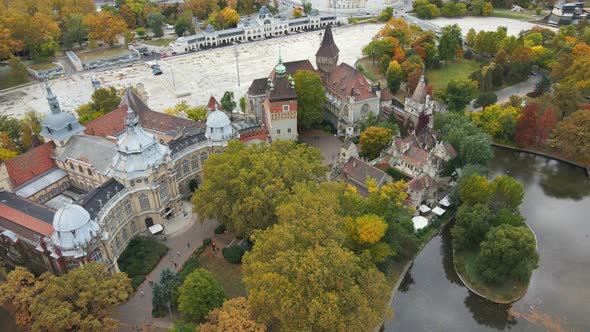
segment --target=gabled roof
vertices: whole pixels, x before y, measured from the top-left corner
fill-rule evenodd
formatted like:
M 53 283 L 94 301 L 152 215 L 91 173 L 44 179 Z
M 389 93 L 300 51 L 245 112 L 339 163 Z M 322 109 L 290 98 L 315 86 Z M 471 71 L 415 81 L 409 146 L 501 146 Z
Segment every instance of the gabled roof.
M 294 86 L 292 86 L 287 77 L 277 77 L 273 81 L 273 89 L 269 90 L 269 94 L 268 98 L 270 102 L 276 101 L 293 100 L 297 98 Z
M 421 149 L 411 146 L 405 153 L 402 157 L 403 160 L 410 164 L 420 167 L 424 166 L 428 159 L 428 152 L 425 151 Z
M 307 60 L 302 60 L 287 62 L 283 63 L 283 64 L 286 68 L 286 74 L 289 75 L 293 76 L 299 70 L 304 70 L 315 71 L 314 67 L 310 61 L 306 59 Z
M 55 161 L 51 158 L 56 146 L 55 145 L 52 140 L 28 151 L 10 160 L 4 162 L 7 169 L 11 183 L 16 188 L 56 167 Z
M 419 192 L 427 189 L 432 188 L 436 189 L 439 185 L 427 174 L 423 174 L 409 182 L 408 185 L 408 189 L 415 192 Z
M 221 105 L 216 99 L 214 96 L 211 96 L 207 104 L 207 110 L 212 111 L 216 109 L 216 108 L 221 109 L 222 109 Z
M 357 101 L 376 97 L 376 95 L 373 91 L 371 85 L 364 75 L 355 68 L 345 63 L 341 63 L 328 77 L 328 81 L 326 85 L 327 90 L 333 94 L 341 97 L 342 98 L 347 98 L 351 96 Z
M 249 88 L 247 94 L 253 96 L 259 95 L 263 95 L 266 93 L 267 87 L 267 78 L 260 78 L 252 81 L 252 83 Z
M 350 157 L 349 159 L 343 167 L 342 172 L 342 177 L 349 183 L 357 187 L 360 194 L 366 196 L 368 193 L 366 186 L 366 181 L 370 178 L 375 179 L 379 187 L 391 179 L 389 175 L 377 168 L 355 157 Z
M 49 236 L 53 233 L 53 228 L 52 223 L 55 212 L 54 210 L 26 199 L 5 191 L 0 191 L 0 220 L 3 219 L 26 228 L 34 232 L 42 235 Z M 18 226 L 9 230 L 19 233 Z M 8 225 L 4 224 L 4 228 L 9 228 Z M 22 234 L 21 235 L 26 236 L 26 234 Z
M 161 133 L 174 135 L 183 129 L 195 126 L 199 126 L 199 123 L 192 120 L 174 116 L 163 113 L 152 111 L 131 89 L 127 89 L 125 94 L 121 100 L 120 106 L 114 110 L 86 124 L 86 134 L 96 136 L 106 137 L 109 136 L 115 136 L 124 131 L 126 127 L 125 123 L 128 107 L 131 107 L 133 111 L 137 114 L 143 127 Z
M 331 29 L 331 25 L 328 25 L 325 30 L 322 41 L 320 47 L 316 53 L 316 58 L 317 56 L 324 57 L 335 57 L 339 55 L 339 50 L 334 41 Z
M 85 136 L 74 136 L 62 151 L 61 149 L 56 157 L 57 160 L 64 161 L 71 159 L 81 161 L 89 164 L 93 166 L 95 171 L 105 176 L 109 168 L 117 151 L 116 145 L 110 141 L 101 137 L 97 136 L 83 135 Z

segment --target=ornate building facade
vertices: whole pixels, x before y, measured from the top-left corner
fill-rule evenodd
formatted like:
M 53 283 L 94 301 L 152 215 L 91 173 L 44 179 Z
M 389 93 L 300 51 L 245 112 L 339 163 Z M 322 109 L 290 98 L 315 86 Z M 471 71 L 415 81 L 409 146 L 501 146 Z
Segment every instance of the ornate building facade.
M 6 266 L 24 265 L 35 271 L 49 270 L 59 274 L 90 261 L 104 262 L 113 271 L 118 271 L 116 260 L 134 235 L 145 233 L 154 225 L 165 225 L 167 220 L 180 212 L 179 204 L 181 199 L 191 194 L 193 189 L 201 184 L 203 165 L 211 154 L 222 153 L 230 139 L 239 138 L 241 130 L 235 128 L 226 114 L 217 109 L 210 113 L 205 124 L 153 111 L 131 90 L 127 90 L 119 107 L 111 112 L 82 126 L 72 114 L 62 112 L 53 93 L 47 88 L 50 111 L 43 120 L 41 133 L 46 143 L 0 165 L 0 254 Z

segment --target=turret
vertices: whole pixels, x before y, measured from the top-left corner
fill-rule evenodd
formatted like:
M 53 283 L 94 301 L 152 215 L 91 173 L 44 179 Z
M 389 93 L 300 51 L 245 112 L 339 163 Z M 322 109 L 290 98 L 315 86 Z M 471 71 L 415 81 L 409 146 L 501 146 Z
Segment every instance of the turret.
M 330 25 L 328 25 L 325 30 L 322 41 L 320 47 L 316 53 L 316 65 L 320 71 L 327 73 L 331 73 L 337 66 L 339 54 L 339 50 L 334 41 Z
M 77 118 L 73 114 L 61 111 L 57 98 L 49 86 L 46 79 L 45 86 L 47 94 L 47 100 L 51 111 L 45 116 L 42 122 L 42 128 L 40 134 L 42 136 L 47 140 L 53 140 L 57 146 L 64 146 L 73 135 L 83 132 L 85 129 L 79 122 Z

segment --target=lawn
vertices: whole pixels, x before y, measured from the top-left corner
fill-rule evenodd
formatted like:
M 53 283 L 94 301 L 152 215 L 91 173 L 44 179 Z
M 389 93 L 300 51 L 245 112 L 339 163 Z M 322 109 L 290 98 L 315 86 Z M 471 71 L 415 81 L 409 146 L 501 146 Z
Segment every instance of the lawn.
M 543 11 L 540 15 L 536 15 L 535 11 L 514 12 L 508 9 L 493 9 L 493 10 L 490 16 L 493 17 L 498 17 L 512 19 L 528 21 L 535 21 L 541 19 L 549 13 L 548 11 Z
M 443 63 L 440 68 L 427 70 L 426 75 L 428 83 L 433 85 L 435 90 L 444 89 L 451 80 L 464 79 L 468 78 L 471 73 L 479 69 L 482 63 L 474 60 L 458 59 L 447 63 Z
M 165 255 L 168 249 L 165 245 L 151 238 L 137 236 L 132 239 L 129 244 L 119 257 L 118 261 L 118 265 L 121 271 L 126 273 L 132 279 L 132 283 L 135 289 L 145 280 L 145 276 L 151 272 L 159 262 L 161 258 Z
M 124 54 L 130 54 L 129 49 L 125 46 L 121 46 L 117 47 L 99 48 L 82 53 L 76 53 L 82 62 L 88 62 L 102 59 L 106 59 Z
M 28 78 L 19 79 L 19 78 L 14 77 L 10 71 L 9 70 L 7 71 L 0 71 L 0 90 L 6 89 L 30 82 L 29 81 Z
M 454 251 L 453 253 L 454 263 L 459 274 L 464 282 L 477 292 L 487 297 L 491 301 L 499 303 L 511 303 L 521 298 L 527 292 L 528 284 L 515 279 L 511 279 L 499 285 L 491 285 L 483 281 L 476 268 L 476 263 L 477 251 L 468 251 L 460 252 Z
M 242 264 L 233 264 L 224 259 L 220 251 L 214 255 L 210 246 L 207 246 L 203 253 L 199 256 L 199 265 L 210 272 L 223 287 L 226 297 L 231 298 L 242 296 L 246 296 L 246 290 L 244 285 L 242 282 Z
M 31 65 L 28 67 L 34 70 L 37 71 L 47 70 L 59 67 L 59 66 L 53 63 L 39 63 Z
M 169 38 L 162 38 L 155 40 L 151 40 L 141 41 L 141 43 L 159 47 L 165 47 L 169 46 L 170 43 L 176 40 L 177 39 Z
M 378 65 L 379 61 L 377 58 L 375 61 L 375 66 L 373 66 L 373 63 L 371 58 L 370 57 L 366 57 L 359 60 L 358 60 L 357 64 L 360 64 L 364 70 L 364 72 L 363 72 L 367 78 L 376 83 L 380 81 L 381 81 L 385 82 L 385 78 L 378 70 Z

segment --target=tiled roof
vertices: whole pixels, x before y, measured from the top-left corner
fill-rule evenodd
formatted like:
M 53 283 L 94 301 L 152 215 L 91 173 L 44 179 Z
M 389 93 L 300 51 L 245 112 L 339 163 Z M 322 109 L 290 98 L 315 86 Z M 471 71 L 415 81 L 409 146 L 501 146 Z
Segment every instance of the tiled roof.
M 333 35 L 331 29 L 331 25 L 328 25 L 325 30 L 322 41 L 320 47 L 316 53 L 316 56 L 327 57 L 335 57 L 339 55 L 339 50 L 335 43 L 333 39 Z
M 269 91 L 269 101 L 275 101 L 290 100 L 298 98 L 297 97 L 295 92 L 295 88 L 290 83 L 286 76 L 284 77 L 275 77 L 273 82 L 274 86 L 272 90 Z
M 122 184 L 115 180 L 116 179 L 111 178 L 100 186 L 96 188 L 90 192 L 80 198 L 77 203 L 88 211 L 91 216 L 91 218 L 95 219 L 98 213 L 107 202 L 114 196 L 125 188 Z
M 419 192 L 429 188 L 435 188 L 438 186 L 436 182 L 427 174 L 423 174 L 409 182 L 408 185 L 408 189 L 415 192 Z
M 191 120 L 162 113 L 150 110 L 148 106 L 132 91 L 128 89 L 122 99 L 120 106 L 116 109 L 86 124 L 86 134 L 96 136 L 106 137 L 107 136 L 115 136 L 125 130 L 125 121 L 127 117 L 126 113 L 129 105 L 139 117 L 141 125 L 145 128 L 162 133 L 173 135 L 185 128 L 199 126 L 199 123 Z
M 343 98 L 347 98 L 353 96 L 356 101 L 376 97 L 376 94 L 372 90 L 371 84 L 369 82 L 359 70 L 345 63 L 341 63 L 328 77 L 328 81 L 326 87 L 328 91 Z
M 424 165 L 427 161 L 429 153 L 421 149 L 411 146 L 405 153 L 402 157 L 403 160 L 413 165 L 420 167 L 424 166 Z
M 366 182 L 370 177 L 376 180 L 378 186 L 380 186 L 386 181 L 390 179 L 389 175 L 375 167 L 359 159 L 351 156 L 344 166 L 342 170 L 342 174 L 347 181 L 348 182 L 354 185 L 360 190 L 359 186 L 366 189 Z
M 55 161 L 51 158 L 55 147 L 54 141 L 50 141 L 28 151 L 12 159 L 5 162 L 8 173 L 13 186 L 16 188 L 22 185 L 28 181 L 43 174 L 56 166 Z
M 208 110 L 212 111 L 216 109 L 216 106 L 218 109 L 222 109 L 221 105 L 216 99 L 214 96 L 211 96 L 207 104 L 207 110 Z
M 444 142 L 444 146 L 447 152 L 451 158 L 455 158 L 458 154 L 456 150 L 450 143 L 446 142 L 445 144 Z
M 0 218 L 19 225 L 42 235 L 49 236 L 53 233 L 53 228 L 52 223 L 55 212 L 54 210 L 26 199 L 5 191 L 0 191 Z
M 267 78 L 260 78 L 252 81 L 252 83 L 249 88 L 247 93 L 252 96 L 261 95 L 265 94 L 267 89 Z
M 88 135 L 82 136 L 73 136 L 64 149 L 63 148 L 55 158 L 60 161 L 65 161 L 68 159 L 78 160 L 92 165 L 95 171 L 100 174 L 106 175 L 108 170 L 111 165 L 113 158 L 117 152 L 117 148 L 115 144 L 101 137 Z
M 315 71 L 315 70 L 312 64 L 309 60 L 299 60 L 297 61 L 286 62 L 282 64 L 286 67 L 286 74 L 289 75 L 293 76 L 299 70 L 304 70 Z

